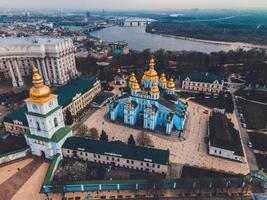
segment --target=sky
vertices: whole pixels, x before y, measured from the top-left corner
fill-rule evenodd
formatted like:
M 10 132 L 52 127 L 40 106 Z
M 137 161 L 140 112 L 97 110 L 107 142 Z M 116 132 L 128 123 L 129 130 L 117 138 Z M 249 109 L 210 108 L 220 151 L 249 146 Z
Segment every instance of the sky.
M 9 8 L 49 8 L 64 9 L 99 10 L 103 9 L 110 10 L 154 10 L 177 9 L 181 9 L 200 8 L 204 9 L 206 8 L 211 9 L 218 8 L 223 9 L 221 8 L 229 9 L 227 8 L 254 9 L 267 9 L 267 0 L 0 0 L 0 7 Z

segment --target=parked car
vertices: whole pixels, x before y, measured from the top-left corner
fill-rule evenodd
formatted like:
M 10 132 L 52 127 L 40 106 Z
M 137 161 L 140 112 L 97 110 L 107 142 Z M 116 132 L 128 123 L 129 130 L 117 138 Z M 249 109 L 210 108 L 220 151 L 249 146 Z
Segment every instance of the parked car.
M 244 123 L 241 124 L 243 128 L 247 128 L 247 125 Z
M 253 147 L 251 142 L 249 141 L 247 145 L 248 145 L 249 148 L 252 148 Z

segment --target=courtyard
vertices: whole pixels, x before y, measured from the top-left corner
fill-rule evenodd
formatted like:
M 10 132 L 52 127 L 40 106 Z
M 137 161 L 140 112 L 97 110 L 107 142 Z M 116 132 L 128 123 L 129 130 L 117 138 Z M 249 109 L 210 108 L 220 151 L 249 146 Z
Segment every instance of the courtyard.
M 190 101 L 189 102 L 187 121 L 185 126 L 184 133 L 186 140 L 183 141 L 170 139 L 168 136 L 162 136 L 149 131 L 144 131 L 149 134 L 155 148 L 170 150 L 170 162 L 174 164 L 183 165 L 213 170 L 221 172 L 229 173 L 234 174 L 247 174 L 249 171 L 248 162 L 242 163 L 207 155 L 207 151 L 208 147 L 206 143 L 208 117 L 209 115 L 204 113 L 205 109 L 211 111 L 206 107 L 200 105 Z M 107 107 L 103 107 L 95 112 L 95 113 L 86 120 L 84 124 L 90 128 L 96 128 L 100 133 L 103 129 L 108 135 L 109 140 L 120 140 L 126 143 L 130 135 L 132 135 L 136 138 L 140 132 L 140 130 L 119 124 L 107 121 L 105 117 L 107 111 Z

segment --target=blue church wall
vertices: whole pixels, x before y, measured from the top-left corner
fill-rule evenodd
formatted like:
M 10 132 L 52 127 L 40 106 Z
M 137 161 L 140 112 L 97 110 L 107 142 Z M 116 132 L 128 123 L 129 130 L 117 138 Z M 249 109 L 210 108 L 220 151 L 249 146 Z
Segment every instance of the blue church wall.
M 155 100 L 150 99 L 142 98 L 142 96 L 127 96 L 124 98 L 120 98 L 114 101 L 109 104 L 110 115 L 112 120 L 115 120 L 119 118 L 123 120 L 125 124 L 136 125 L 138 121 L 142 120 L 143 127 L 148 129 L 153 130 L 157 127 L 162 127 L 165 131 L 166 134 L 170 134 L 175 129 L 179 131 L 183 129 L 185 120 L 185 117 L 187 106 L 188 105 L 180 101 L 176 101 L 176 107 L 174 111 L 162 104 Z M 147 108 L 146 110 L 148 104 L 155 108 L 153 109 L 155 113 L 152 119 L 150 114 L 150 118 L 148 121 L 147 114 Z M 131 114 L 125 106 L 129 101 L 133 102 L 135 107 L 130 110 Z M 173 113 L 172 120 L 171 122 L 167 121 L 170 113 Z M 114 109 L 114 105 L 116 105 L 115 107 Z

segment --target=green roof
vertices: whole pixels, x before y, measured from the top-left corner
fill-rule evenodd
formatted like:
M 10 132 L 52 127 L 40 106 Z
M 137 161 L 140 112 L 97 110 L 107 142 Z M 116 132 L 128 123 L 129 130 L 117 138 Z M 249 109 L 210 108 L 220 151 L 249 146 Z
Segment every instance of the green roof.
M 84 77 L 78 77 L 78 78 L 71 80 L 65 85 L 60 87 L 56 89 L 54 93 L 58 95 L 58 103 L 64 107 L 68 105 L 76 95 L 80 93 L 83 94 L 92 88 L 93 88 L 95 83 L 96 83 L 96 79 L 92 79 Z
M 123 158 L 150 162 L 147 160 L 151 160 L 151 162 L 159 164 L 167 165 L 169 162 L 169 151 L 167 150 L 163 150 L 151 148 L 147 148 L 138 146 L 130 145 L 124 143 L 120 141 L 114 141 L 108 142 L 93 140 L 88 139 L 79 137 L 69 137 L 64 143 L 62 147 L 62 148 L 74 150 L 79 150 L 84 149 L 85 152 L 87 152 L 105 155 L 116 154 Z
M 182 75 L 182 80 L 186 79 L 188 77 L 191 81 L 198 82 L 212 83 L 217 80 L 220 84 L 222 82 L 222 78 L 218 75 L 212 73 L 204 72 L 187 72 Z
M 54 173 L 56 169 L 54 168 L 56 168 L 58 163 L 58 159 L 60 159 L 60 154 L 58 153 L 59 154 L 55 154 L 50 162 L 46 175 L 44 179 L 43 185 L 49 185 L 51 180 L 52 180 Z
M 58 142 L 68 134 L 72 129 L 70 127 L 66 126 L 67 127 L 63 127 L 57 130 L 54 134 L 51 139 L 44 137 L 31 134 L 30 131 L 28 131 L 24 134 L 28 135 L 26 136 L 33 139 L 40 140 L 46 142 L 56 142 L 54 143 Z
M 58 106 L 46 114 L 45 115 L 37 113 L 30 112 L 26 112 L 26 114 L 35 115 L 33 116 L 42 117 L 44 118 L 48 116 L 62 107 L 63 106 Z
M 58 104 L 64 107 L 68 105 L 76 95 L 80 93 L 83 94 L 92 88 L 93 88 L 96 81 L 97 80 L 89 78 L 83 77 L 78 77 L 78 78 L 71 80 L 65 85 L 58 88 L 53 92 L 58 95 Z M 22 122 L 24 126 L 28 126 L 27 119 L 25 114 L 27 111 L 27 107 L 26 105 L 9 114 L 5 116 L 3 121 L 13 123 L 14 120 L 18 120 Z
M 122 54 L 122 50 L 120 49 L 115 49 L 114 51 L 113 49 L 113 54 L 117 54 L 116 55 Z
M 102 92 L 94 98 L 93 102 L 99 105 L 101 105 L 105 100 L 114 96 L 115 94 L 111 92 L 108 92 L 104 91 Z

